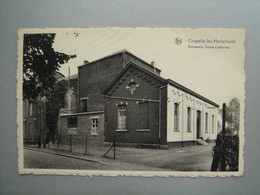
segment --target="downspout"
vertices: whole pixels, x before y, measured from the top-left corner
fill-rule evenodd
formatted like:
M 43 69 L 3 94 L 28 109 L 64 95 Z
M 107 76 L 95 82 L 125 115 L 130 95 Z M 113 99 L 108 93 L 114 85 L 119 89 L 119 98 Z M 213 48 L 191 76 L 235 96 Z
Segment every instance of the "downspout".
M 202 131 L 200 131 L 202 139 L 203 141 L 206 133 L 205 132 L 205 119 L 206 121 L 205 116 L 206 114 L 205 109 L 205 105 L 203 102 L 202 106 L 201 117 L 201 121 L 200 130 Z
M 208 117 L 208 127 L 212 126 L 212 114 L 210 111 L 210 115 Z M 210 134 L 211 132 L 213 127 L 209 128 L 208 129 L 209 133 L 208 140 L 210 140 Z M 209 119 L 211 115 L 211 123 L 210 125 L 210 120 Z
M 68 96 L 68 108 L 70 114 L 71 112 L 71 92 L 70 77 L 70 67 L 68 67 L 68 93 L 69 91 Z
M 169 84 L 162 86 L 159 88 L 159 130 L 158 134 L 159 142 L 159 146 L 161 143 L 161 89 L 169 86 L 167 85 Z
M 78 69 L 78 73 L 77 86 L 77 99 L 76 97 L 77 101 L 77 112 L 80 112 L 80 101 L 79 90 L 80 92 L 79 86 L 80 84 L 79 77 L 80 79 L 79 74 L 79 67 Z
M 184 94 L 182 94 L 182 146 L 183 148 L 184 136 Z
M 195 142 L 195 135 L 196 131 L 195 126 L 196 112 L 195 107 L 195 99 L 193 99 L 193 110 L 192 108 L 193 112 L 192 115 L 193 113 L 193 118 L 192 116 L 193 120 L 193 145 L 195 145 L 194 140 Z

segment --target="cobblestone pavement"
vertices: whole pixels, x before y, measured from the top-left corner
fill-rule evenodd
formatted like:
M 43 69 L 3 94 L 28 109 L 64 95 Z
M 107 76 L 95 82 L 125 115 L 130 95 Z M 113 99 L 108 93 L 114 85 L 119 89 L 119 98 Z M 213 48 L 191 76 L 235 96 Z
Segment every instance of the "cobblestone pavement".
M 25 168 L 52 168 L 52 167 L 60 169 L 82 169 L 91 170 L 95 169 L 104 170 L 125 170 L 148 171 L 210 171 L 212 159 L 212 148 L 215 144 L 211 143 L 212 144 L 205 145 L 187 146 L 187 147 L 165 150 L 123 147 L 116 147 L 116 159 L 111 159 L 113 156 L 113 150 L 108 153 L 109 158 L 102 158 L 103 154 L 107 151 L 109 147 L 89 147 L 88 151 L 88 155 L 61 150 L 44 148 L 39 149 L 32 146 L 27 149 L 39 150 L 38 152 L 54 153 L 58 155 L 66 155 L 69 157 L 61 157 L 56 161 L 47 161 L 51 164 L 46 167 L 46 159 L 39 157 L 42 155 L 38 153 L 36 155 L 32 154 L 25 149 Z M 74 160 L 67 160 L 70 158 L 76 158 L 79 157 L 91 162 L 84 162 L 84 160 L 76 159 L 74 164 Z M 65 161 L 60 159 L 68 159 Z M 73 155 L 70 157 L 67 155 Z M 95 163 L 90 161 L 96 161 Z
M 151 168 L 152 167 L 164 169 L 172 171 L 210 171 L 212 160 L 212 149 L 215 143 L 210 143 L 206 145 L 198 145 L 186 146 L 182 148 L 175 148 L 166 150 L 164 149 L 148 149 L 142 148 L 120 147 L 116 147 L 116 158 L 118 161 L 132 163 L 137 165 L 146 166 Z M 109 147 L 89 147 L 88 154 L 95 156 L 101 156 L 107 151 Z M 106 155 L 112 158 L 113 156 L 113 149 Z
M 36 151 L 24 149 L 24 168 L 29 168 L 50 169 L 75 169 L 96 170 L 115 170 L 116 168 L 112 166 L 106 165 L 96 162 L 89 161 L 71 158 L 63 156 L 60 156 L 52 154 L 44 153 Z

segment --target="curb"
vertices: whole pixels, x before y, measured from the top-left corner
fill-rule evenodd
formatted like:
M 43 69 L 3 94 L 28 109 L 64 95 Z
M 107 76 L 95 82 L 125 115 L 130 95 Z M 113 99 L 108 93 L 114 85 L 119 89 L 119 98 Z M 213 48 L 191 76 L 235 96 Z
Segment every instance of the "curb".
M 102 164 L 106 164 L 100 161 L 86 158 L 78 156 L 67 154 L 57 153 L 52 151 L 40 150 L 35 148 L 25 147 L 23 148 L 25 149 L 41 152 L 51 154 L 60 156 L 69 157 L 77 159 L 82 160 L 93 162 L 97 162 Z
M 130 170 L 132 169 L 128 169 L 124 167 L 124 169 L 123 167 L 115 166 L 115 165 L 104 162 L 97 160 L 90 159 L 78 156 L 67 154 L 57 153 L 53 151 L 47 150 L 49 151 L 45 150 L 42 150 L 34 148 L 28 147 L 24 147 L 24 149 L 35 151 L 51 154 L 61 156 L 68 157 L 80 160 L 84 160 L 86 161 L 99 163 L 105 165 L 114 167 L 118 168 L 122 168 L 122 169 L 126 170 Z

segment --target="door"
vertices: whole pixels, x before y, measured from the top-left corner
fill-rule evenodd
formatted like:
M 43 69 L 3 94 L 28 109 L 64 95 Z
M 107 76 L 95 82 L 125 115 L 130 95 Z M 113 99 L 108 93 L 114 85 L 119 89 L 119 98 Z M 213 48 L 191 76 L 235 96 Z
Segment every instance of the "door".
M 201 111 L 197 111 L 196 124 L 196 137 L 197 139 L 200 138 L 201 124 Z

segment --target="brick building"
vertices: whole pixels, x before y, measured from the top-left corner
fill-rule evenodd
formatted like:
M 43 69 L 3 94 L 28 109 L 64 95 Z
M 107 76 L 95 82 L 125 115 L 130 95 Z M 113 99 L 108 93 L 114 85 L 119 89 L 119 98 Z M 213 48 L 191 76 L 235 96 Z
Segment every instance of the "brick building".
M 84 139 L 88 139 L 88 143 L 101 145 L 105 142 L 113 142 L 115 137 L 117 143 L 132 145 L 155 145 L 163 147 L 167 147 L 175 144 L 194 143 L 199 139 L 208 140 L 215 140 L 217 133 L 217 121 L 218 105 L 210 100 L 179 84 L 169 79 L 165 79 L 160 76 L 160 70 L 154 66 L 154 63 L 149 64 L 127 51 L 123 51 L 92 62 L 85 61 L 84 64 L 78 67 L 78 71 L 76 99 L 76 111 L 60 113 L 60 126 L 59 133 L 65 138 L 70 134 L 74 136 L 75 142 L 84 143 Z

